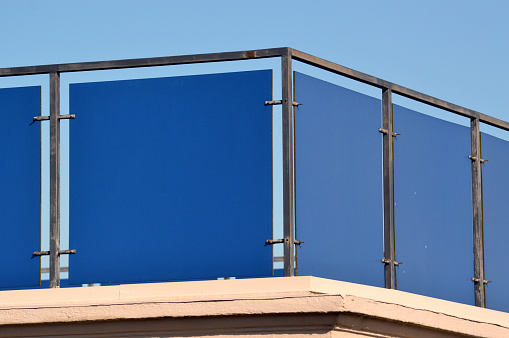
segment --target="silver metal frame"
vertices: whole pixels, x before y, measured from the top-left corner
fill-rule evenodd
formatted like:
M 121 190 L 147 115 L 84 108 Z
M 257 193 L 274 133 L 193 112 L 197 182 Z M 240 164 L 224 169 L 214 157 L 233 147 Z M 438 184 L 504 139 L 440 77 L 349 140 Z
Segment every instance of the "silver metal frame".
M 60 113 L 60 74 L 57 72 L 51 72 L 50 75 L 50 288 L 55 288 L 60 286 L 60 123 L 59 119 Z
M 0 77 L 46 74 L 50 74 L 50 253 L 50 287 L 55 288 L 60 286 L 60 254 L 73 253 L 72 250 L 60 251 L 60 118 L 73 118 L 73 116 L 60 116 L 60 73 L 161 66 L 281 57 L 282 75 L 282 96 L 281 100 L 283 121 L 283 201 L 284 233 L 284 276 L 293 276 L 295 272 L 295 227 L 296 212 L 295 208 L 294 155 L 294 113 L 292 67 L 292 60 L 296 60 L 325 70 L 382 89 L 382 98 L 383 146 L 384 220 L 384 257 L 382 261 L 385 265 L 385 288 L 396 289 L 396 275 L 394 219 L 394 174 L 393 149 L 392 92 L 416 101 L 460 115 L 471 119 L 473 223 L 474 245 L 474 268 L 475 302 L 477 306 L 485 306 L 484 291 L 485 286 L 483 257 L 481 167 L 479 126 L 480 122 L 509 131 L 509 123 L 481 113 L 424 94 L 293 49 L 286 47 L 269 49 L 150 58 L 46 65 L 23 67 L 0 68 Z M 49 118 L 45 117 L 36 119 L 40 121 Z
M 391 89 L 383 89 L 382 98 L 382 117 L 383 129 L 380 131 L 383 132 L 383 185 L 384 207 L 384 258 L 383 262 L 385 265 L 385 287 L 391 289 L 396 289 L 395 242 L 394 215 L 394 152 L 393 138 L 394 134 L 393 129 L 393 116 L 392 93 Z
M 484 266 L 483 229 L 483 216 L 482 193 L 481 147 L 479 119 L 473 118 L 471 121 L 471 150 L 472 154 L 470 157 L 472 161 L 472 187 L 473 219 L 473 241 L 474 263 L 474 278 L 473 276 L 475 295 L 475 306 L 485 307 L 485 289 Z
M 294 121 L 292 69 L 291 50 L 289 50 L 287 55 L 282 56 L 282 129 L 283 151 L 283 211 L 284 253 L 284 276 L 294 276 L 295 272 L 295 204 L 294 181 Z

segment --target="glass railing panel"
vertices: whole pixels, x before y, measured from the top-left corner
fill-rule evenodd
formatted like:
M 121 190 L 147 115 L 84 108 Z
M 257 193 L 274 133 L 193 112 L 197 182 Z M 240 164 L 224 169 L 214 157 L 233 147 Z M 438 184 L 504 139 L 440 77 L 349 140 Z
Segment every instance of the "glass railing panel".
M 295 109 L 296 193 L 296 238 L 305 242 L 298 248 L 297 271 L 299 275 L 309 275 L 376 286 L 384 286 L 384 266 L 381 261 L 383 257 L 382 136 L 379 130 L 381 126 L 381 100 L 299 73 L 295 73 L 295 100 L 302 104 Z
M 485 280 L 492 281 L 486 285 L 486 308 L 509 312 L 509 292 L 507 288 L 509 284 L 509 268 L 506 263 L 509 252 L 508 240 L 509 232 L 509 209 L 508 205 L 509 197 L 509 142 L 482 132 L 481 137 L 482 159 L 489 160 L 482 165 L 483 212 Z
M 40 220 L 41 200 L 40 196 L 41 176 L 41 141 L 41 122 L 32 123 L 33 117 L 41 115 L 41 89 L 38 85 L 30 87 L 8 88 L 0 89 L 0 112 L 2 122 L 0 128 L 0 156 L 2 163 L 0 170 L 1 201 L 0 206 L 1 223 L 0 230 L 0 246 L 2 250 L 2 255 L 0 261 L 0 288 L 17 288 L 38 287 L 40 283 L 40 257 L 31 258 L 33 253 L 40 250 Z
M 428 296 L 469 304 L 474 304 L 473 268 L 472 207 L 471 187 L 470 134 L 469 128 L 426 115 L 394 104 L 394 132 L 401 133 L 394 141 L 395 222 L 396 260 L 404 263 L 397 267 L 397 289 Z
M 70 84 L 70 113 L 77 115 L 70 125 L 70 248 L 78 250 L 70 259 L 69 284 L 144 282 L 155 281 L 209 279 L 221 277 L 245 277 L 268 276 L 272 275 L 272 248 L 263 244 L 272 237 L 272 108 L 263 104 L 272 98 L 272 70 L 150 79 Z

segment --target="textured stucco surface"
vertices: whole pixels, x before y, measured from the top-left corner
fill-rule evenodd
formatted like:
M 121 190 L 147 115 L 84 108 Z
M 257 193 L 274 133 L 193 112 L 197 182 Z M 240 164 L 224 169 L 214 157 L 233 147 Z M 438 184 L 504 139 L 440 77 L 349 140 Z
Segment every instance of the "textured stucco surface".
M 274 278 L 145 284 L 57 289 L 6 291 L 0 292 L 0 336 L 65 336 L 79 333 L 82 337 L 117 336 L 242 336 L 317 336 L 330 337 L 365 336 L 378 337 L 401 336 L 464 336 L 497 337 L 509 336 L 509 314 L 397 291 L 313 277 L 293 277 L 289 278 Z

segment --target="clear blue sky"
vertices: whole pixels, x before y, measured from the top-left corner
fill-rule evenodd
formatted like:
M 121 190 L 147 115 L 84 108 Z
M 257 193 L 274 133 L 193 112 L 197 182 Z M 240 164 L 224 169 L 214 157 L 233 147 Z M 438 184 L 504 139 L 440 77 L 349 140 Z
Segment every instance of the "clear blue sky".
M 509 3 L 505 1 L 378 1 L 265 1 L 199 1 L 193 0 L 153 1 L 120 1 L 96 0 L 80 1 L 0 0 L 0 43 L 0 67 L 174 55 L 289 46 L 422 92 L 507 120 L 509 116 L 505 102 L 509 72 L 509 42 L 507 44 Z
M 163 56 L 256 49 L 288 46 L 442 99 L 508 121 L 509 111 L 506 105 L 509 73 L 509 44 L 506 37 L 509 32 L 509 2 L 505 1 L 385 1 L 375 0 L 337 1 L 232 1 L 216 0 L 130 1 L 94 0 L 82 1 L 0 0 L 0 68 L 46 64 Z M 47 78 L 33 77 L 29 80 L 0 78 L 0 87 L 36 82 L 47 86 Z M 134 72 L 127 76 L 157 76 L 158 72 L 143 70 L 147 73 Z M 99 80 L 122 76 L 117 73 L 105 73 L 94 79 Z M 69 76 L 63 83 L 90 79 Z M 230 68 L 214 65 L 211 71 L 229 71 Z M 209 71 L 206 66 L 191 68 L 192 72 Z M 67 102 L 63 96 L 61 113 L 66 114 Z M 43 113 L 48 99 L 43 96 Z M 275 99 L 281 94 L 275 91 Z

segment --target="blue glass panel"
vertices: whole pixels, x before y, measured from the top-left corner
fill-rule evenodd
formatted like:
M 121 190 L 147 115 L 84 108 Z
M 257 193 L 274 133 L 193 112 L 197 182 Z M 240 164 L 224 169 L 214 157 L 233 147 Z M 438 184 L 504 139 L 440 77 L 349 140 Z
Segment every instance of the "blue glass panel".
M 394 131 L 402 134 L 394 141 L 395 185 L 395 216 L 396 260 L 405 262 L 397 268 L 397 287 L 401 290 L 433 297 L 474 305 L 473 270 L 472 206 L 471 195 L 471 163 L 468 157 L 470 153 L 470 133 L 469 128 L 424 115 L 394 104 Z
M 68 279 L 60 279 L 60 288 L 65 288 L 70 287 L 69 282 L 68 284 Z M 41 288 L 43 289 L 50 288 L 49 280 L 42 280 L 41 283 Z M 75 287 L 74 285 L 73 287 Z
M 274 277 L 284 277 L 284 269 L 274 269 L 273 274 Z
M 264 247 L 265 240 L 272 237 L 272 108 L 263 104 L 272 98 L 272 70 L 137 80 L 74 84 L 70 86 L 70 111 L 77 116 L 71 125 L 70 186 L 70 247 L 78 252 L 70 258 L 69 284 L 112 283 L 204 279 L 220 277 L 270 276 L 272 272 L 272 247 Z
M 17 288 L 38 286 L 40 281 L 40 258 L 31 259 L 33 251 L 40 251 L 40 122 L 30 125 L 33 117 L 41 114 L 40 86 L 29 87 L 0 89 L 0 112 L 2 121 L 0 129 L 0 156 L 2 163 L 0 170 L 1 201 L 0 206 L 1 223 L 0 232 L 0 245 L 2 252 L 0 263 L 0 288 Z
M 509 208 L 507 204 L 509 200 L 509 142 L 483 133 L 481 134 L 482 158 L 490 161 L 484 163 L 482 168 L 483 206 L 485 279 L 493 282 L 486 285 L 486 306 L 491 309 L 509 312 L 509 268 L 506 262 L 509 252 L 508 240 L 509 236 Z
M 295 72 L 295 100 L 304 103 L 295 111 L 296 191 L 296 238 L 306 242 L 298 248 L 298 274 L 315 276 L 377 286 L 384 286 L 384 267 L 381 261 L 383 254 L 382 169 L 382 137 L 379 131 L 381 124 L 381 104 L 380 100 Z

